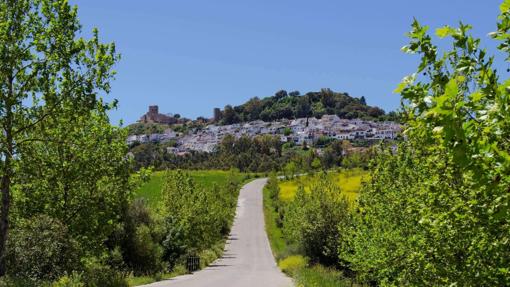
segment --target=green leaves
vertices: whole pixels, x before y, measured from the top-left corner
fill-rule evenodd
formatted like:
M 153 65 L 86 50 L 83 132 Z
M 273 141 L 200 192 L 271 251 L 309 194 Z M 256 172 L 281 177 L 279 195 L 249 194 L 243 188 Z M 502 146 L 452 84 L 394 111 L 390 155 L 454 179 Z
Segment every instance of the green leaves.
M 416 74 L 411 74 L 411 75 L 404 77 L 399 85 L 394 89 L 393 93 L 400 93 L 408 86 L 412 84 L 413 84 L 416 79 Z
M 462 24 L 457 28 L 446 26 L 436 29 L 436 35 L 442 39 L 447 38 L 453 45 L 441 57 L 437 57 L 438 49 L 415 19 L 409 34 L 410 42 L 404 50 L 420 55 L 421 61 L 416 72 L 424 75 L 418 79 L 405 78 L 396 90 L 403 96 L 402 107 L 404 111 L 407 140 L 399 145 L 397 151 L 382 151 L 374 163 L 371 180 L 365 187 L 359 200 L 360 212 L 355 225 L 351 251 L 346 257 L 360 278 L 388 286 L 509 286 L 510 282 L 508 267 L 510 263 L 510 219 L 508 215 L 510 208 L 510 153 L 510 103 L 508 82 L 501 83 L 493 66 L 494 58 L 486 56 L 486 51 L 480 48 L 480 40 L 468 35 L 471 26 Z M 510 56 L 510 0 L 502 3 L 497 32 L 492 35 L 501 42 L 499 49 Z
M 70 236 L 80 244 L 83 251 L 91 255 L 103 252 L 105 241 L 120 218 L 121 208 L 130 197 L 129 163 L 126 159 L 125 135 L 123 131 L 110 125 L 105 105 L 101 96 L 108 93 L 113 75 L 112 66 L 119 60 L 112 44 L 102 44 L 95 33 L 91 40 L 79 38 L 80 30 L 76 9 L 72 9 L 67 0 L 25 0 L 21 1 L 1 1 L 0 6 L 0 61 L 2 68 L 1 87 L 9 87 L 0 99 L 3 111 L 0 122 L 5 132 L 0 134 L 0 152 L 3 182 L 2 190 L 7 190 L 6 195 L 12 195 L 12 190 L 16 191 L 12 198 L 15 215 L 3 214 L 6 223 L 9 217 L 15 221 L 41 214 L 47 215 L 63 223 L 68 229 Z M 0 240 L 5 240 L 8 227 L 3 226 Z M 3 210 L 9 210 L 9 205 L 4 201 Z M 4 250 L 0 250 L 0 261 L 4 258 Z
M 452 28 L 448 26 L 443 26 L 445 27 L 438 28 L 436 29 L 435 34 L 441 39 L 452 35 L 456 32 L 455 29 Z
M 500 11 L 502 14 L 508 12 L 509 12 L 510 8 L 510 0 L 504 0 L 500 5 L 499 7 Z
M 208 248 L 228 234 L 235 213 L 239 184 L 234 173 L 230 175 L 225 185 L 202 186 L 196 183 L 194 179 L 186 172 L 179 170 L 177 171 L 168 171 L 165 177 L 165 183 L 162 191 L 163 197 L 160 207 L 161 215 L 168 220 L 172 224 L 167 228 L 180 230 L 181 236 L 179 240 L 181 245 L 185 247 L 184 251 L 190 254 L 204 250 Z

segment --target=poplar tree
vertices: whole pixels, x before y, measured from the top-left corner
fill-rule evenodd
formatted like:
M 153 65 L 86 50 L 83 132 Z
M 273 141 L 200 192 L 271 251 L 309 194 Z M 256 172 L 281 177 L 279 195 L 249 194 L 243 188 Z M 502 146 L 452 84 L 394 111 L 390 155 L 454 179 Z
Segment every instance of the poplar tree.
M 0 276 L 5 274 L 6 270 L 5 258 L 7 241 L 10 228 L 10 214 L 12 195 L 19 178 L 20 164 L 31 164 L 21 160 L 28 153 L 34 150 L 31 145 L 45 143 L 59 144 L 52 138 L 41 137 L 43 130 L 55 125 L 47 125 L 48 120 L 55 119 L 64 114 L 71 115 L 76 119 L 88 120 L 100 105 L 99 94 L 110 90 L 110 81 L 114 75 L 112 67 L 118 59 L 114 44 L 102 44 L 98 37 L 98 31 L 94 30 L 90 39 L 79 38 L 80 28 L 76 7 L 71 7 L 66 0 L 0 0 L 0 188 L 1 192 L 0 239 Z M 79 121 L 68 121 L 69 128 L 80 125 Z M 59 128 L 59 132 L 65 133 L 66 128 Z

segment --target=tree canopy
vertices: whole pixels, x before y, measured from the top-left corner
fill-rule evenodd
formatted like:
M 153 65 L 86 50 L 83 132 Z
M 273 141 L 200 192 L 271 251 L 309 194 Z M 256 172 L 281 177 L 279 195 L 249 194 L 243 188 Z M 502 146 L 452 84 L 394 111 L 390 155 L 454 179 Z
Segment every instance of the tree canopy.
M 315 117 L 319 118 L 323 115 L 338 115 L 339 117 L 348 119 L 359 118 L 375 120 L 395 120 L 397 116 L 393 113 L 386 115 L 385 111 L 377 107 L 367 105 L 364 97 L 358 98 L 351 97 L 346 93 L 341 93 L 335 92 L 329 89 L 322 89 L 318 92 L 310 92 L 302 95 L 297 91 L 288 93 L 284 90 L 277 91 L 274 96 L 261 99 L 256 97 L 249 100 L 245 103 L 241 105 L 233 107 L 227 104 L 222 112 L 217 107 L 214 111 L 214 121 L 224 124 L 233 124 L 235 123 L 259 120 L 268 121 L 309 117 Z

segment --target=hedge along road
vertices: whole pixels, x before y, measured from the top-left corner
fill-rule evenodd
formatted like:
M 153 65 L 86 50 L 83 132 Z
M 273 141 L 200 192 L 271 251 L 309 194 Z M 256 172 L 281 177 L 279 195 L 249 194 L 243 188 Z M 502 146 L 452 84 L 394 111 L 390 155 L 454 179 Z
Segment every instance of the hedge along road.
M 275 262 L 265 230 L 264 222 L 262 190 L 268 179 L 257 179 L 245 185 L 240 192 L 234 223 L 222 257 L 214 262 L 208 267 L 193 274 L 181 276 L 143 286 L 158 287 L 198 287 L 203 286 L 246 287 L 285 287 L 293 285 L 291 279 L 283 274 L 278 268 Z

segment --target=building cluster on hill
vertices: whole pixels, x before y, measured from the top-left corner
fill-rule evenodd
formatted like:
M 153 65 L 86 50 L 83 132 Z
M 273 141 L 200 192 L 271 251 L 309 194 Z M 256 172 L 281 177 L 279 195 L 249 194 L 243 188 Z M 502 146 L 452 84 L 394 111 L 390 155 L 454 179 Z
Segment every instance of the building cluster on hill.
M 171 129 L 167 129 L 164 133 L 144 135 L 135 135 L 129 136 L 127 140 L 128 144 L 155 142 L 162 142 L 174 140 L 176 144 L 175 147 L 168 148 L 168 151 L 176 154 L 181 154 L 191 151 L 212 152 L 225 136 L 229 134 L 239 137 L 244 135 L 252 137 L 260 135 L 271 135 L 279 137 L 282 142 L 292 142 L 297 145 L 312 144 L 322 137 L 331 138 L 341 140 L 354 140 L 358 139 L 369 140 L 394 139 L 401 133 L 401 126 L 394 122 L 380 122 L 368 121 L 357 119 L 341 119 L 335 115 L 324 115 L 321 119 L 311 118 L 300 118 L 292 120 L 282 120 L 270 122 L 265 122 L 260 120 L 251 122 L 226 125 L 216 125 L 212 124 L 201 128 L 195 128 L 186 133 L 181 134 L 176 132 Z

